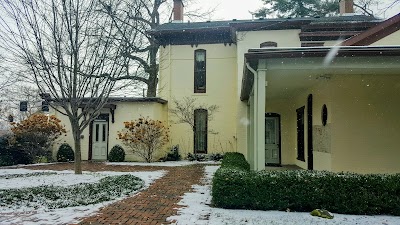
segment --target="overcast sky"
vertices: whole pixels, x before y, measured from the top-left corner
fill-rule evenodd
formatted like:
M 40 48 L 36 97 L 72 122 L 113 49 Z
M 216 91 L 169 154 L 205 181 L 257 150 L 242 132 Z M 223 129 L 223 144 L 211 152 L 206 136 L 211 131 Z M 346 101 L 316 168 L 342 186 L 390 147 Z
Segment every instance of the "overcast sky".
M 199 3 L 207 6 L 205 7 L 217 7 L 215 13 L 210 19 L 213 20 L 221 20 L 242 19 L 252 19 L 251 15 L 248 11 L 253 11 L 263 6 L 262 0 L 199 0 Z M 383 8 L 395 0 L 379 0 L 379 6 L 374 7 L 374 13 L 382 18 L 388 18 L 400 12 L 400 2 L 398 3 L 384 14 L 383 13 Z

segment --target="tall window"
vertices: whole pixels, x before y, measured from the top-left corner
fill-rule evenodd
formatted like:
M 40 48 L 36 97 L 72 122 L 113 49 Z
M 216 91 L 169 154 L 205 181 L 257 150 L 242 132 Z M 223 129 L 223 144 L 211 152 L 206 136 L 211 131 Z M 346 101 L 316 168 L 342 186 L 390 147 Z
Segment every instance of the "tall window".
M 208 114 L 207 110 L 203 109 L 196 109 L 194 112 L 194 121 L 195 125 L 194 134 L 194 153 L 207 153 L 207 137 L 208 129 L 207 124 L 208 118 Z
M 195 57 L 194 68 L 194 93 L 206 93 L 206 50 L 202 49 L 198 49 L 200 50 L 195 50 L 195 54 L 194 59 Z
M 297 159 L 303 161 L 305 161 L 304 146 L 304 114 L 305 108 L 304 106 L 296 110 L 297 112 Z

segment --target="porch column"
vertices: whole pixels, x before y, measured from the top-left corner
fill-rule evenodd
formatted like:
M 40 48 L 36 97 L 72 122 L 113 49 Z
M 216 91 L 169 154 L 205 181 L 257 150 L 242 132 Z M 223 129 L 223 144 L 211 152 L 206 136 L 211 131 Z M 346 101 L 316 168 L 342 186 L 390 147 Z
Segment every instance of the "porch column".
M 265 96 L 266 98 L 265 91 L 266 91 L 265 84 L 266 72 L 259 69 L 254 79 L 254 103 L 255 108 L 254 113 L 254 141 L 255 161 L 254 170 L 261 170 L 265 169 Z M 258 65 L 261 66 L 263 65 Z

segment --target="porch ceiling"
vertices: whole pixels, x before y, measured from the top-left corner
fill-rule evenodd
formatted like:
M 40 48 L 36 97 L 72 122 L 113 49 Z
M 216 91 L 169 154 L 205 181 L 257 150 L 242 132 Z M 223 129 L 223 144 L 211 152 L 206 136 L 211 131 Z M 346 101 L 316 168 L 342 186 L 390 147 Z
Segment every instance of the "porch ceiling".
M 266 92 L 266 100 L 274 98 L 289 98 L 319 83 L 326 82 L 335 77 L 340 76 L 363 75 L 400 75 L 400 57 L 384 57 L 380 58 L 374 57 L 363 57 L 359 58 L 339 58 L 324 62 L 325 58 L 293 58 L 269 59 L 267 60 L 266 79 L 267 83 Z
M 357 75 L 393 75 L 400 76 L 400 46 L 367 46 L 345 47 L 320 47 L 298 48 L 280 48 L 258 49 L 251 49 L 245 55 L 245 63 L 240 100 L 247 101 L 252 91 L 255 75 L 246 65 L 258 71 L 265 71 L 265 78 L 267 82 L 267 86 L 266 90 L 267 98 L 291 96 L 297 92 L 310 87 L 331 77 Z

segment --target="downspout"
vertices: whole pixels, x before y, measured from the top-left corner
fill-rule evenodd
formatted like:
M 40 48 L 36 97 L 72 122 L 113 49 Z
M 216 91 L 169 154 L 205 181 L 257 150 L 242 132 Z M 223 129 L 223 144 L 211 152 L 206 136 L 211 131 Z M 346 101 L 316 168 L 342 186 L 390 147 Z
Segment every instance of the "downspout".
M 253 170 L 257 170 L 257 159 L 258 155 L 256 149 L 256 136 L 255 132 L 257 125 L 254 121 L 255 121 L 254 114 L 257 110 L 257 105 L 255 104 L 254 93 L 256 93 L 255 89 L 257 85 L 254 85 L 254 82 L 257 78 L 257 71 L 251 67 L 249 63 L 247 61 L 246 66 L 246 68 L 252 73 L 254 77 L 253 82 L 253 87 L 251 91 L 252 93 L 253 91 L 253 97 L 251 97 L 251 92 L 250 94 L 249 103 L 248 101 L 249 109 L 249 114 L 248 112 L 250 122 L 249 129 L 247 129 L 248 134 L 247 137 L 247 153 L 248 159 Z M 250 103 L 253 102 L 253 105 Z
M 167 105 L 168 104 L 171 102 L 171 97 L 172 93 L 171 95 L 172 90 L 171 86 L 172 78 L 172 71 L 171 66 L 172 68 L 171 61 L 171 44 L 169 44 L 168 55 L 168 59 L 169 75 L 168 87 L 169 89 L 168 91 L 169 95 L 168 93 L 169 99 L 168 97 L 168 101 Z M 170 126 L 169 117 L 169 105 L 168 105 L 167 110 L 167 123 L 168 127 Z
M 257 73 L 257 71 L 252 68 L 249 63 L 248 61 L 246 64 L 247 69 L 248 69 L 252 72 L 255 77 Z

